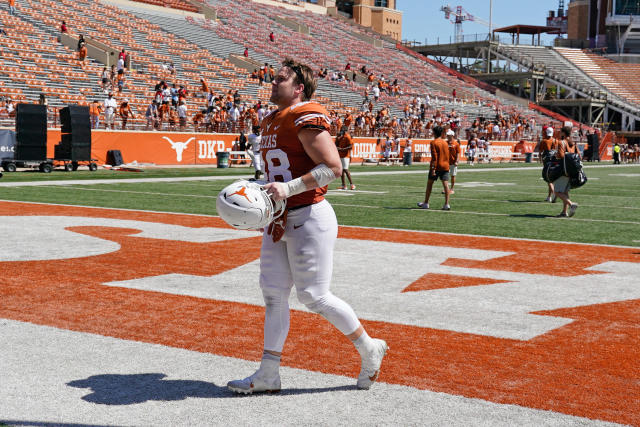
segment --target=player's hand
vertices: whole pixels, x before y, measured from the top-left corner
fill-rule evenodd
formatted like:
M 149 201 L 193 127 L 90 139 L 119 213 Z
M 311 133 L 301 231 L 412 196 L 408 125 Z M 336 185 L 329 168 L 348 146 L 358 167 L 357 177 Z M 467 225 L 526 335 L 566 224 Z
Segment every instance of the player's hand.
M 286 184 L 279 182 L 271 182 L 264 185 L 264 188 L 274 201 L 283 200 L 287 198 L 287 188 Z

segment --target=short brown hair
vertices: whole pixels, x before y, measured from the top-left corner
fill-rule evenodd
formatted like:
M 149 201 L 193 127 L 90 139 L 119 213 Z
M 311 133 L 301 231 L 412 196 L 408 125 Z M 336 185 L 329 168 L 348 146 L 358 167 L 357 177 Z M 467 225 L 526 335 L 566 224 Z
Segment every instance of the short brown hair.
M 314 77 L 312 69 L 306 65 L 289 58 L 287 58 L 282 62 L 282 66 L 291 69 L 294 74 L 294 84 L 301 84 L 304 86 L 303 97 L 303 101 L 309 101 L 313 96 L 317 87 L 317 83 Z
M 565 126 L 561 128 L 561 133 L 564 133 L 567 137 L 571 136 L 572 130 L 572 128 L 568 126 Z

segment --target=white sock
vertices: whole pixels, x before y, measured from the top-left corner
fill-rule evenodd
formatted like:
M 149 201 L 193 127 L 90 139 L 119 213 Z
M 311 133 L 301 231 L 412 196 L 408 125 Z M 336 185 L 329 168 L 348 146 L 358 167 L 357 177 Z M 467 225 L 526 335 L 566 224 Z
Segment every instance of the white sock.
M 264 352 L 261 361 L 260 370 L 265 373 L 271 375 L 277 374 L 279 371 L 279 369 L 281 358 L 280 356 L 277 356 L 267 352 Z
M 372 351 L 374 347 L 373 340 L 368 335 L 366 331 L 363 331 L 359 338 L 354 341 L 354 345 L 362 357 L 363 357 Z

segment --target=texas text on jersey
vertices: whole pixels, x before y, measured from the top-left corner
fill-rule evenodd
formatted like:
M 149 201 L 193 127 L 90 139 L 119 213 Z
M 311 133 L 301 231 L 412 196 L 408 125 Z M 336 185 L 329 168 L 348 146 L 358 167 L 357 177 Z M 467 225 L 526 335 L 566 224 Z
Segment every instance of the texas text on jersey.
M 330 120 L 324 107 L 314 102 L 301 102 L 282 111 L 276 110 L 264 118 L 262 122 L 262 128 L 261 155 L 264 162 L 267 181 L 272 182 L 276 181 L 286 182 L 299 177 L 311 171 L 316 165 L 305 151 L 298 137 L 298 133 L 305 128 L 330 131 Z M 324 195 L 327 191 L 327 186 L 304 192 L 289 198 L 286 205 L 290 208 L 317 203 L 324 199 Z

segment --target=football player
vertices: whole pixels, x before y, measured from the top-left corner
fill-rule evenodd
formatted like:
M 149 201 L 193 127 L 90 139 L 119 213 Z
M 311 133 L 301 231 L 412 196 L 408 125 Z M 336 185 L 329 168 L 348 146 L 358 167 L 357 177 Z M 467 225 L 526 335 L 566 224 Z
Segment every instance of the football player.
M 256 180 L 260 178 L 263 173 L 262 168 L 262 160 L 260 154 L 261 135 L 260 134 L 260 126 L 252 126 L 253 133 L 248 136 L 248 146 L 246 151 L 253 163 L 255 171 L 254 177 Z
M 311 68 L 287 58 L 271 83 L 272 91 L 270 100 L 278 107 L 262 121 L 261 155 L 267 184 L 263 187 L 274 200 L 287 200 L 287 211 L 264 230 L 260 260 L 260 285 L 265 303 L 264 341 L 263 354 L 259 369 L 249 377 L 228 382 L 228 388 L 236 393 L 277 392 L 281 387 L 279 372 L 281 354 L 289 329 L 290 318 L 288 300 L 291 289 L 295 285 L 298 300 L 313 312 L 322 315 L 353 342 L 361 357 L 361 370 L 357 380 L 357 388 L 367 389 L 376 381 L 383 358 L 389 348 L 384 340 L 369 338 L 350 306 L 330 292 L 329 288 L 333 265 L 333 250 L 337 235 L 337 219 L 331 206 L 324 198 L 328 184 L 341 175 L 342 169 L 339 155 L 329 131 L 330 121 L 325 107 L 310 101 L 317 86 Z

